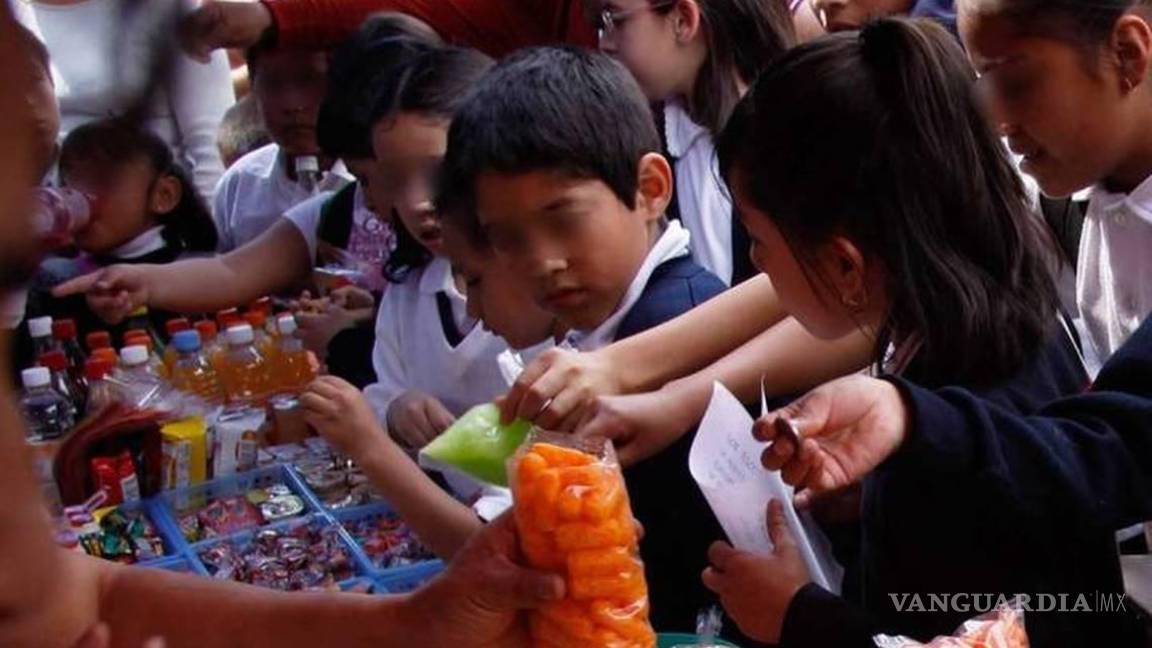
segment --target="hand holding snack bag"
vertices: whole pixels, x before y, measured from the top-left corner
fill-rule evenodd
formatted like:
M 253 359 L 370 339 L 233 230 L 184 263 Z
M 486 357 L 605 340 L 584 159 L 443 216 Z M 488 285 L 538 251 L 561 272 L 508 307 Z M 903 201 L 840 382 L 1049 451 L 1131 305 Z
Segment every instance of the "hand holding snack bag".
M 1015 607 L 1002 607 L 965 622 L 953 636 L 938 637 L 925 644 L 906 637 L 895 637 L 880 635 L 874 638 L 877 648 L 1028 648 L 1029 642 L 1025 628 L 1023 611 Z
M 657 640 L 648 620 L 648 600 L 643 565 L 638 556 L 638 538 L 621 470 L 608 441 L 534 432 L 510 462 L 510 473 L 515 503 L 515 515 L 522 550 L 531 567 L 565 575 L 567 598 L 539 609 L 530 617 L 530 632 L 536 648 L 653 648 Z

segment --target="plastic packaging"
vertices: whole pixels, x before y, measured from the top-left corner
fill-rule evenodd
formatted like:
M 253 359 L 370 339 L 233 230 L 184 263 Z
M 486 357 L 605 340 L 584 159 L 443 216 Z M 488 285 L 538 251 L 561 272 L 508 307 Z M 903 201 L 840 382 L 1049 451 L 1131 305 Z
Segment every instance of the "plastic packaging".
M 45 367 L 35 367 L 23 371 L 21 375 L 25 390 L 21 400 L 21 406 L 27 425 L 27 437 L 29 441 L 43 441 L 63 438 L 71 430 L 75 423 L 73 407 L 64 396 L 56 392 L 51 386 L 51 371 Z
M 168 349 L 177 355 L 171 368 L 171 381 L 174 388 L 184 393 L 193 395 L 210 404 L 221 404 L 224 400 L 224 394 L 215 370 L 202 353 L 199 334 L 191 329 L 176 332 Z
M 277 320 L 277 328 L 279 332 L 277 353 L 274 358 L 274 379 L 279 390 L 293 394 L 301 392 L 317 376 L 307 351 L 303 345 L 303 341 L 296 336 L 297 324 L 293 315 L 282 315 Z
M 89 223 L 94 211 L 94 199 L 83 192 L 68 187 L 41 187 L 36 189 L 32 220 L 34 233 L 51 249 L 62 247 L 70 243 L 74 234 Z
M 229 351 L 219 376 L 224 387 L 228 402 L 237 405 L 250 405 L 261 403 L 270 393 L 270 376 L 268 362 L 255 346 L 255 336 L 251 325 L 244 324 L 228 328 Z
M 155 403 L 160 399 L 164 386 L 155 369 L 150 362 L 150 356 L 146 347 L 142 345 L 133 345 L 122 348 L 121 353 L 121 368 L 116 374 L 116 378 L 123 386 L 121 394 L 124 403 L 132 407 L 145 408 Z
M 257 453 L 261 444 L 262 430 L 266 422 L 266 414 L 263 409 L 253 408 L 244 408 L 225 411 L 216 422 L 215 431 L 215 448 L 213 454 L 213 477 L 228 476 L 255 468 L 257 463 Z
M 162 486 L 165 491 L 201 483 L 206 480 L 209 452 L 207 430 L 204 420 L 198 417 L 193 417 L 168 423 L 161 427 L 162 451 Z
M 90 358 L 85 364 L 85 372 L 89 387 L 86 413 L 90 415 L 100 411 L 112 403 L 121 401 L 121 396 L 117 384 L 110 379 L 114 366 L 105 359 L 97 358 Z
M 85 411 L 86 391 L 72 377 L 69 371 L 68 361 L 63 351 L 55 350 L 42 354 L 39 359 L 39 364 L 49 369 L 51 373 L 51 384 L 54 390 L 66 397 L 72 408 L 74 420 L 81 412 Z
M 953 636 L 938 637 L 927 643 L 922 643 L 908 637 L 881 635 L 874 637 L 874 644 L 880 648 L 1028 648 L 1029 642 L 1025 627 L 1023 610 L 1015 606 L 1010 605 L 999 607 L 992 611 L 974 618 L 961 625 Z
M 32 318 L 27 321 L 27 325 L 33 348 L 33 356 L 38 357 L 44 353 L 57 349 L 57 345 L 52 335 L 52 331 L 53 319 L 47 315 L 42 317 Z
M 420 451 L 422 462 L 434 468 L 437 462 L 454 467 L 482 481 L 499 486 L 507 486 L 509 482 L 507 468 L 508 460 L 528 435 L 532 425 L 523 421 L 516 421 L 507 425 L 500 424 L 500 412 L 496 405 L 489 403 L 474 407 L 463 415 L 438 437 Z
M 200 334 L 202 348 L 202 352 L 219 374 L 223 366 L 227 351 L 218 334 L 218 329 L 216 323 L 210 320 L 203 320 L 195 323 L 194 328 Z
M 69 372 L 75 381 L 83 387 L 85 382 L 84 375 L 84 366 L 87 358 L 79 342 L 76 323 L 73 319 L 62 319 L 53 322 L 52 328 L 54 337 L 67 359 L 69 367 Z
M 510 462 L 515 515 L 521 548 L 530 566 L 566 576 L 566 598 L 538 609 L 528 617 L 533 646 L 580 646 L 590 648 L 653 648 L 657 639 L 648 621 L 648 597 L 643 565 L 638 554 L 638 536 L 621 470 L 608 441 L 535 431 Z

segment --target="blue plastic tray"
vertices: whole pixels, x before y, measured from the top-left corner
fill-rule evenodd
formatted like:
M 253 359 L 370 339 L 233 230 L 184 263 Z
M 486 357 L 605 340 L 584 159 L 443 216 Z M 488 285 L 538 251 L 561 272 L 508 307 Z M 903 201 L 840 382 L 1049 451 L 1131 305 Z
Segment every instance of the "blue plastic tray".
M 352 540 L 361 559 L 371 572 L 381 575 L 396 575 L 431 567 L 438 571 L 444 567 L 442 561 L 435 559 L 423 561 L 397 566 L 383 566 L 375 563 L 352 534 L 348 524 L 355 522 L 387 515 L 396 515 L 389 505 L 385 503 L 377 503 L 331 512 L 332 517 L 340 523 L 348 537 Z

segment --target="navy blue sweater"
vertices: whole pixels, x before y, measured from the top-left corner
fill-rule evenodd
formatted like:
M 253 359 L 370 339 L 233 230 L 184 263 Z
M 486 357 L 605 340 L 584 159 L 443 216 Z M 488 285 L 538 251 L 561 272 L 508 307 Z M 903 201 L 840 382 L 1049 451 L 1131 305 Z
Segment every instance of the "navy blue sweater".
M 1031 416 L 1020 415 L 1018 408 L 953 387 L 934 391 L 894 378 L 910 407 L 912 426 L 908 443 L 865 481 L 880 480 L 890 491 L 869 513 L 879 526 L 902 520 L 907 541 L 895 548 L 904 552 L 903 566 L 892 559 L 880 565 L 886 572 L 866 571 L 865 602 L 869 615 L 812 585 L 804 589 L 790 607 L 784 630 L 784 645 L 871 646 L 871 634 L 901 632 L 924 638 L 948 632 L 973 612 L 899 614 L 887 593 L 1067 594 L 1070 606 L 1081 593 L 1095 606 L 1097 592 L 1115 595 L 1123 592 L 1113 531 L 1152 515 L 1152 326 L 1148 322 L 1103 370 L 1092 392 L 1055 400 Z M 1034 612 L 1024 615 L 1033 646 L 1141 646 L 1137 625 L 1127 613 Z

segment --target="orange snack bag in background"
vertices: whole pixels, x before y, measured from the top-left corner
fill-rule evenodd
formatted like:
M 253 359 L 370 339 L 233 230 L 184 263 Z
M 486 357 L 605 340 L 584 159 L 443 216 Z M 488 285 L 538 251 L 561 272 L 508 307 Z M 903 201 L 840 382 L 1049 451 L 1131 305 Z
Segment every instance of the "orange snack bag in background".
M 653 648 L 657 640 L 648 620 L 648 600 L 643 565 L 638 555 L 638 537 L 620 468 L 608 442 L 534 431 L 511 461 L 510 473 L 515 505 L 515 516 L 522 550 L 531 566 L 564 575 L 568 591 L 565 599 L 534 612 L 530 620 L 530 631 L 536 648 Z

